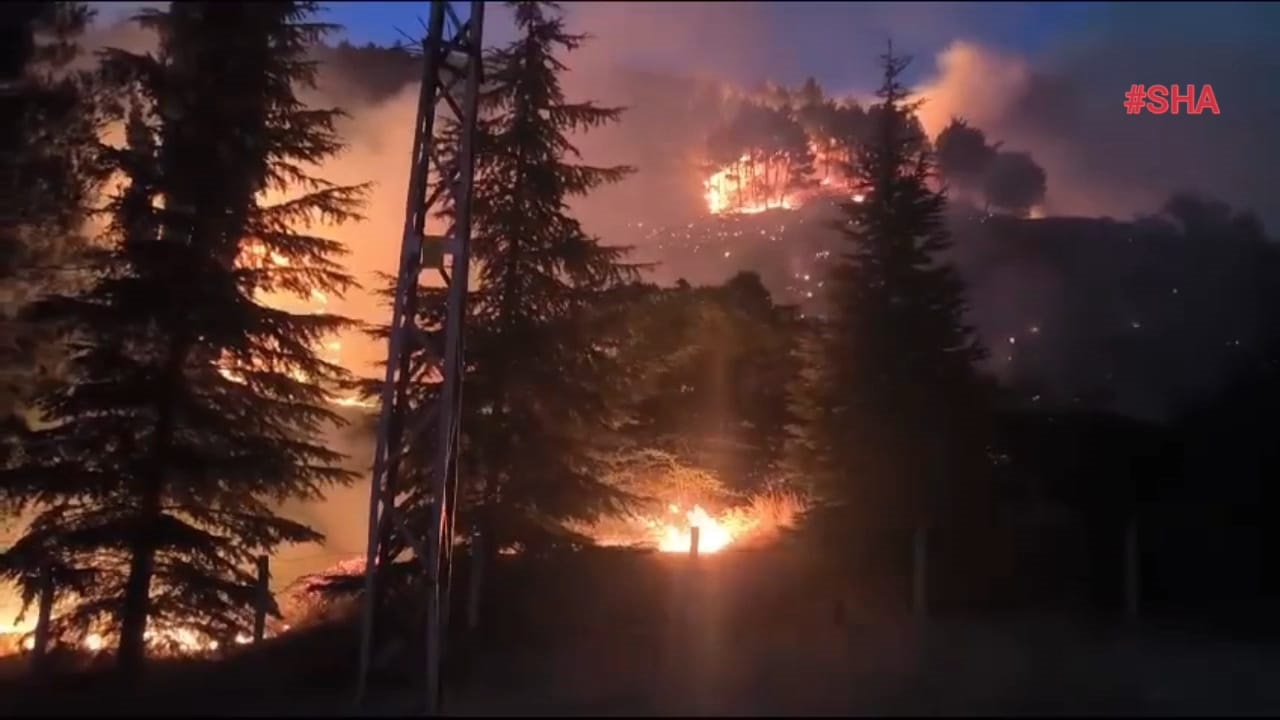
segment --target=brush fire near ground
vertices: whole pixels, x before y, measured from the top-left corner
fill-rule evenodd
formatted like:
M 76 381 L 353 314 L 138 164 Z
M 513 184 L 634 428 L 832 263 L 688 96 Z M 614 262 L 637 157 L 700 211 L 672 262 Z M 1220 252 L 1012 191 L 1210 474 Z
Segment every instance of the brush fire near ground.
M 156 655 L 166 656 L 185 656 L 215 653 L 221 649 L 221 644 L 192 628 L 176 627 L 157 631 L 148 631 L 144 636 L 151 652 Z M 0 655 L 33 650 L 35 645 L 34 623 L 25 622 L 0 625 Z M 95 631 L 82 635 L 74 644 L 85 652 L 96 653 L 109 649 L 110 645 L 106 636 Z M 234 637 L 233 644 L 243 646 L 251 643 L 252 639 L 248 634 L 240 633 Z M 282 625 L 271 635 L 286 631 L 290 626 Z
M 692 528 L 698 528 L 698 553 L 713 554 L 735 547 L 745 547 L 774 540 L 779 532 L 792 526 L 806 505 L 801 498 L 793 493 L 766 493 L 754 497 L 747 503 L 713 514 L 697 503 L 686 504 L 670 503 L 662 515 L 640 515 L 602 520 L 579 530 L 601 546 L 652 548 L 663 553 L 690 553 L 692 541 Z
M 602 546 L 626 546 L 645 547 L 669 554 L 690 553 L 692 528 L 699 528 L 698 553 L 715 554 L 736 547 L 744 547 L 774 539 L 779 531 L 792 526 L 805 504 L 798 496 L 782 492 L 758 495 L 748 503 L 713 515 L 699 504 L 669 504 L 663 516 L 632 517 L 619 521 L 604 521 L 592 527 L 582 528 L 583 533 Z M 173 656 L 213 655 L 228 649 L 195 628 L 174 627 L 147 632 L 147 641 L 154 654 Z M 271 637 L 288 632 L 294 625 L 304 624 L 314 609 L 306 597 L 310 587 L 305 581 L 283 593 L 284 622 L 269 621 L 266 636 Z M 34 623 L 29 621 L 0 625 L 0 655 L 30 651 L 34 646 Z M 113 643 L 103 634 L 89 631 L 74 641 L 76 647 L 90 654 L 111 650 Z M 351 558 L 321 573 L 345 574 L 363 572 L 363 558 Z M 250 644 L 253 638 L 241 632 L 235 636 L 231 644 L 241 646 Z

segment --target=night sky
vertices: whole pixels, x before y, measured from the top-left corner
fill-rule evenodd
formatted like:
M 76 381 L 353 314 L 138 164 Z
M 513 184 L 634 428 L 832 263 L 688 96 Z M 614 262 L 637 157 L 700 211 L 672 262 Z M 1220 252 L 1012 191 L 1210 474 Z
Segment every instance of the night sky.
M 927 3 L 753 2 L 713 3 L 564 3 L 572 29 L 607 39 L 625 38 L 617 56 L 628 63 L 665 69 L 688 68 L 693 57 L 698 69 L 720 78 L 751 85 L 767 78 L 794 84 L 813 74 L 826 87 L 843 91 L 868 90 L 876 75 L 874 54 L 862 49 L 881 48 L 890 35 L 900 49 L 921 59 L 909 72 L 908 83 L 931 73 L 935 55 L 958 39 L 1027 59 L 1038 67 L 1073 61 L 1096 47 L 1164 42 L 1169 38 L 1223 48 L 1242 44 L 1280 46 L 1280 3 L 1019 3 Z M 343 26 L 352 43 L 393 43 L 400 37 L 397 28 L 413 32 L 426 14 L 427 2 L 326 3 L 328 19 Z M 508 13 L 497 3 L 491 5 L 487 41 L 498 42 L 509 37 Z M 658 25 L 662 5 L 670 11 Z
M 1088 2 L 1070 3 L 936 3 L 912 3 L 910 13 L 931 18 L 932 25 L 940 18 L 946 18 L 954 35 L 963 36 L 1030 55 L 1060 35 L 1076 32 L 1105 17 L 1110 10 L 1105 3 Z M 328 19 L 344 26 L 351 41 L 362 44 L 368 42 L 382 44 L 397 40 L 396 27 L 410 29 L 416 26 L 416 17 L 426 17 L 427 2 L 336 2 L 324 4 Z M 737 7 L 753 5 L 765 10 L 778 24 L 778 37 L 789 36 L 787 24 L 808 25 L 818 19 L 825 25 L 831 17 L 879 24 L 886 18 L 903 16 L 902 3 L 861 3 L 844 5 L 826 2 L 762 2 L 758 3 L 734 3 Z M 811 60 L 814 65 L 826 61 L 815 57 L 823 48 L 808 44 L 797 48 L 799 61 Z M 843 30 L 838 24 L 827 30 L 835 36 Z M 942 37 L 941 42 L 928 49 L 936 50 L 951 37 Z M 571 13 L 576 2 L 563 4 Z M 908 29 L 894 27 L 894 33 L 906 33 Z M 463 11 L 468 3 L 457 2 L 458 9 Z
M 957 39 L 1024 58 L 1037 67 L 1071 63 L 1096 48 L 1166 44 L 1170 40 L 1224 49 L 1235 46 L 1280 47 L 1280 3 L 953 2 L 850 3 L 836 2 L 565 2 L 571 29 L 626 43 L 616 54 L 630 64 L 689 70 L 691 56 L 698 69 L 723 79 L 751 85 L 765 79 L 795 84 L 814 74 L 826 87 L 840 91 L 865 91 L 873 85 L 876 58 L 865 49 L 880 48 L 890 35 L 901 50 L 921 59 L 908 72 L 908 83 L 930 75 L 936 54 Z M 428 2 L 323 2 L 326 20 L 345 26 L 343 33 L 352 43 L 392 44 L 402 39 L 398 29 L 416 35 Z M 509 15 L 500 3 L 490 3 L 487 45 L 510 39 Z M 164 4 L 153 2 L 91 3 L 108 22 L 130 14 L 140 6 Z M 455 7 L 464 14 L 467 2 L 455 2 Z
M 893 37 L 903 50 L 928 59 L 958 37 L 1034 59 L 1085 32 L 1117 10 L 1104 3 L 908 3 L 746 2 L 703 4 L 696 9 L 686 3 L 636 3 L 648 6 L 669 4 L 672 24 L 695 23 L 702 57 L 713 56 L 715 48 L 724 48 L 724 66 L 712 68 L 719 76 L 750 83 L 767 77 L 786 81 L 812 74 L 827 86 L 852 89 L 865 85 L 858 68 L 832 63 L 832 50 L 874 36 Z M 344 26 L 347 39 L 356 44 L 390 44 L 402 39 L 398 29 L 413 33 L 427 14 L 427 2 L 326 2 L 326 19 Z M 758 57 L 744 64 L 740 56 L 742 15 L 754 17 L 753 27 L 766 35 L 757 46 L 788 47 L 792 50 L 785 59 Z M 507 35 L 508 15 L 502 7 L 491 7 L 491 22 L 486 29 L 491 41 Z M 666 65 L 659 53 L 635 52 L 631 57 L 639 64 Z M 571 18 L 587 3 L 563 3 Z M 929 63 L 917 63 L 916 75 L 928 72 Z M 601 31 L 579 24 L 572 29 L 586 32 Z M 868 70 L 874 58 L 860 58 Z M 457 2 L 454 6 L 463 11 L 468 3 Z

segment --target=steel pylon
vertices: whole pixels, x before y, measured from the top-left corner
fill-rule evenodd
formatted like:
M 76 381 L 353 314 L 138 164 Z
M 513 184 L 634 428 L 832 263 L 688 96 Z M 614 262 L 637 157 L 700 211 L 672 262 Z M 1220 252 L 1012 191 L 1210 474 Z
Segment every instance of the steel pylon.
M 426 709 L 430 715 L 440 711 L 440 668 L 447 617 L 447 599 L 456 499 L 464 324 L 468 291 L 474 147 L 482 69 L 483 1 L 469 1 L 469 16 L 461 22 L 452 2 L 432 1 L 426 35 L 422 42 L 423 73 L 414 134 L 403 237 L 393 298 L 386 367 L 372 474 L 357 699 L 365 700 L 372 666 L 378 603 L 389 560 L 408 547 L 423 570 L 426 618 Z M 431 469 L 427 489 L 405 486 L 401 461 L 424 433 L 433 434 L 429 456 L 414 461 Z M 409 382 L 425 351 L 441 384 L 428 400 L 415 404 Z M 443 312 L 426 312 L 419 290 L 423 272 L 435 270 L 446 288 Z M 414 489 L 431 500 L 427 527 L 411 527 L 399 500 Z M 443 213 L 447 229 L 439 236 L 426 236 L 428 219 Z M 448 118 L 456 122 L 460 133 L 437 134 L 437 121 Z M 442 316 L 444 322 L 423 328 L 417 318 Z

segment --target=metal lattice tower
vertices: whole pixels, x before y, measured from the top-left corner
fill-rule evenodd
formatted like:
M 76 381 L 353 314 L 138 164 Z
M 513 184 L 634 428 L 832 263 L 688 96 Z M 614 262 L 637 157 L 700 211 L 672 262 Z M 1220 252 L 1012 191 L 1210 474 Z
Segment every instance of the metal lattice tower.
M 373 661 L 375 619 L 392 535 L 412 550 L 425 575 L 426 645 L 426 697 L 428 714 L 439 711 L 442 642 L 447 622 L 447 596 L 457 489 L 457 455 L 461 401 L 462 338 L 468 287 L 475 129 L 482 67 L 481 49 L 484 3 L 476 0 L 469 3 L 469 17 L 462 22 L 449 1 L 433 0 L 422 50 L 424 67 L 415 128 L 403 238 L 392 308 L 392 319 L 371 486 L 368 553 L 366 558 L 364 606 L 357 697 L 364 700 Z M 410 527 L 396 501 L 408 489 L 400 484 L 400 466 L 415 435 L 437 433 L 430 462 L 430 519 L 425 533 Z M 409 388 L 412 353 L 431 352 L 441 380 L 439 391 L 427 406 L 414 406 Z M 446 288 L 443 327 L 419 327 L 416 320 L 422 313 L 418 291 L 423 272 L 436 269 Z M 425 236 L 428 218 L 436 215 L 448 209 L 447 228 L 441 236 Z M 456 121 L 462 132 L 436 137 L 436 119 L 446 117 Z M 443 158 L 457 158 L 447 168 Z

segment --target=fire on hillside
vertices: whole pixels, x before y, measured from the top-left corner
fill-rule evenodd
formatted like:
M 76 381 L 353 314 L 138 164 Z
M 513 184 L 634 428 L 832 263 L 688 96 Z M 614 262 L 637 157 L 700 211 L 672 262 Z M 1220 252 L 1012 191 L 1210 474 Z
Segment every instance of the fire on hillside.
M 844 163 L 840 158 L 832 158 L 819 147 L 811 144 L 810 151 L 815 161 L 810 165 L 793 158 L 786 152 L 769 153 L 755 150 L 745 153 L 735 161 L 711 171 L 703 182 L 707 211 L 713 215 L 756 214 L 776 209 L 793 210 L 817 196 L 850 198 L 860 203 L 864 196 L 854 192 L 843 169 Z M 824 169 L 820 178 L 812 171 L 814 166 Z

